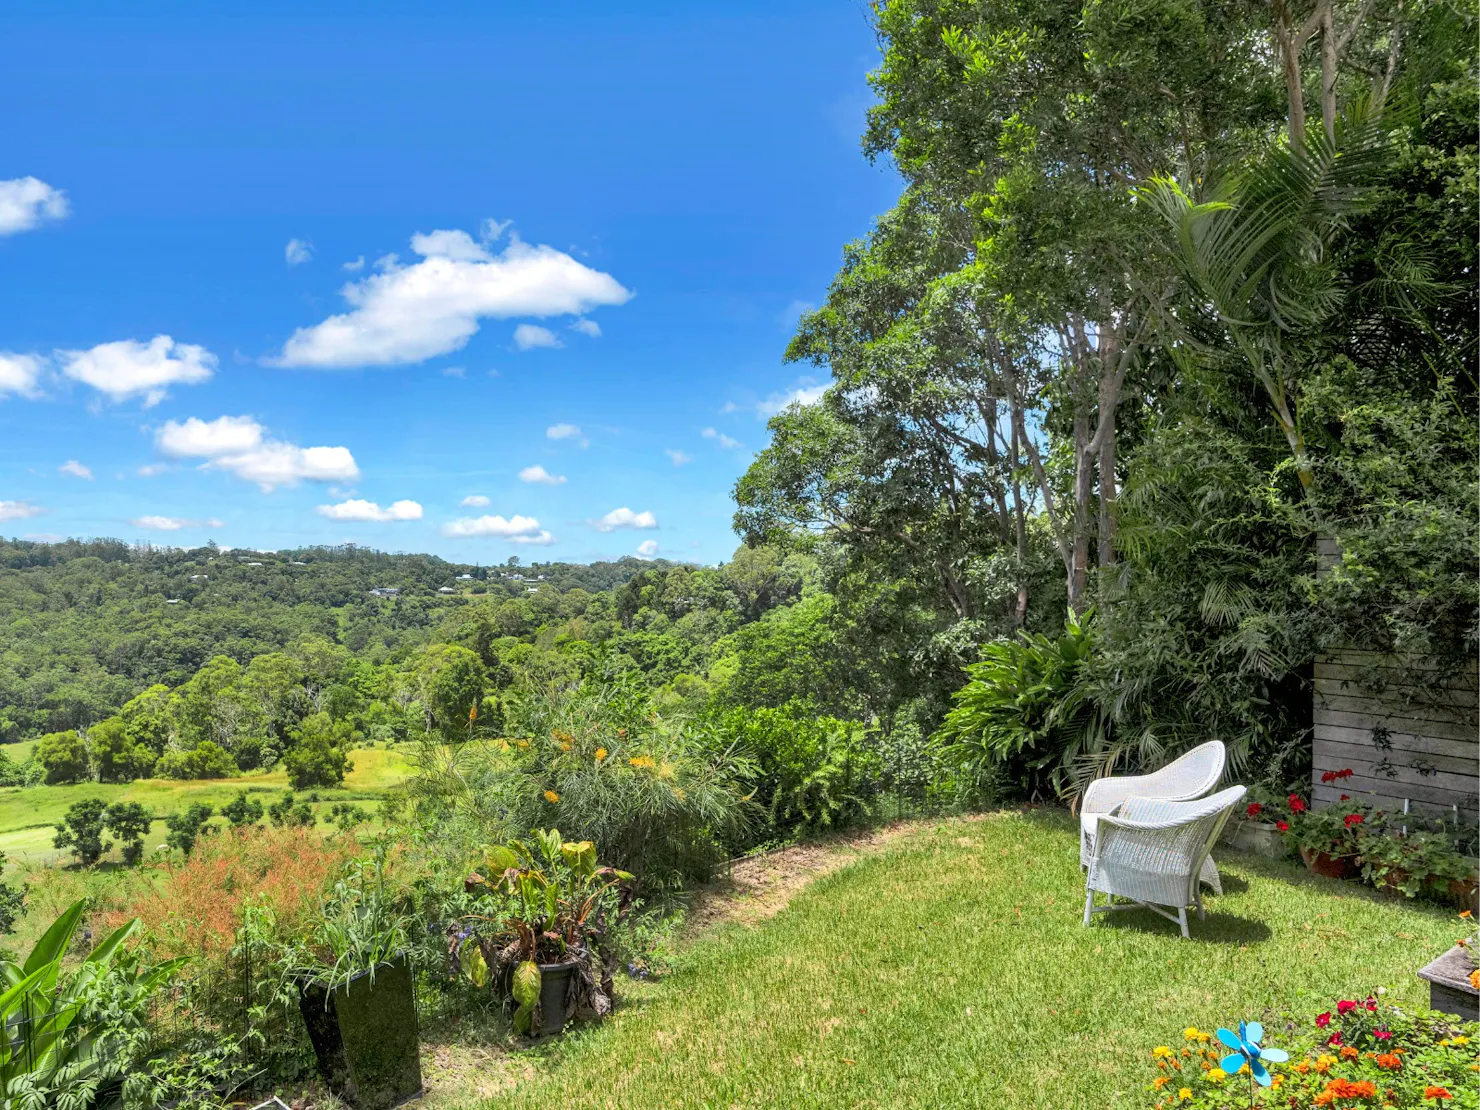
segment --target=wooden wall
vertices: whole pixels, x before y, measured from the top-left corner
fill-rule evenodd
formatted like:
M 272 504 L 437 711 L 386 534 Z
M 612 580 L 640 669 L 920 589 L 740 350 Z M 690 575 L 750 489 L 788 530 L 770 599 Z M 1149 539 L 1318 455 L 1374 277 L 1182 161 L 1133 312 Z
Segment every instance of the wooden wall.
M 1440 682 L 1432 659 L 1389 656 L 1351 648 L 1316 660 L 1314 670 L 1313 797 L 1317 805 L 1337 801 L 1342 793 L 1400 811 L 1406 798 L 1413 812 L 1453 815 L 1457 805 L 1462 820 L 1473 823 L 1480 808 L 1480 672 L 1472 660 L 1465 672 Z M 1353 777 L 1333 784 L 1321 783 L 1322 772 L 1352 770 Z

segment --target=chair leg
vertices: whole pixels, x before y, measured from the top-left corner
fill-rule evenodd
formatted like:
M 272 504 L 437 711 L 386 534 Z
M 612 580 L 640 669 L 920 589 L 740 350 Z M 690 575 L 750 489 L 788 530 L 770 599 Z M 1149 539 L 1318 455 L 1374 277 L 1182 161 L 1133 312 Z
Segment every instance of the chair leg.
M 1206 921 L 1205 909 L 1200 891 L 1196 897 L 1196 907 L 1199 920 Z
M 1183 907 L 1178 910 L 1178 923 L 1180 927 L 1181 935 L 1184 939 L 1190 939 L 1190 935 L 1187 917 L 1186 908 Z
M 1087 927 L 1091 924 L 1093 909 L 1093 903 L 1094 893 L 1092 888 L 1087 887 L 1086 892 L 1086 897 L 1083 921 L 1083 925 Z

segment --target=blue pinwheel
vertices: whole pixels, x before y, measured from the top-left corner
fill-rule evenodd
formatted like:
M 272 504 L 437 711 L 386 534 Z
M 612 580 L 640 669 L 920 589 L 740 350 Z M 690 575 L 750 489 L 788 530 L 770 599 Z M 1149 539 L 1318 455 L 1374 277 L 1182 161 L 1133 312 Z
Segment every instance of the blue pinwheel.
M 1247 1062 L 1254 1080 L 1261 1086 L 1270 1087 L 1272 1079 L 1263 1061 L 1277 1063 L 1286 1062 L 1289 1058 L 1287 1051 L 1276 1048 L 1262 1048 L 1259 1044 L 1264 1034 L 1263 1026 L 1257 1022 L 1245 1022 L 1240 1020 L 1237 1034 L 1228 1029 L 1220 1028 L 1216 1032 L 1220 1042 L 1234 1051 L 1223 1057 L 1220 1063 L 1222 1070 L 1230 1075 L 1236 1074 Z

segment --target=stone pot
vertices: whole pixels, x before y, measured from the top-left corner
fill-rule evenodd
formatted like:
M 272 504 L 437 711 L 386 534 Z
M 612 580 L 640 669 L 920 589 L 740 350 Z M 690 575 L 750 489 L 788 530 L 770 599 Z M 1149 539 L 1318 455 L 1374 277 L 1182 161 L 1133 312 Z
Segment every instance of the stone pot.
M 1359 871 L 1355 855 L 1336 856 L 1302 846 L 1300 850 L 1301 858 L 1309 871 L 1330 878 L 1345 880 L 1352 880 L 1358 877 Z
M 1473 967 L 1466 949 L 1456 945 L 1417 972 L 1418 977 L 1430 983 L 1430 1009 L 1457 1016 L 1466 1021 L 1480 1020 L 1480 991 L 1471 985 L 1469 977 Z
M 1236 822 L 1230 821 L 1225 827 L 1224 840 L 1232 849 L 1267 858 L 1278 859 L 1287 855 L 1287 843 L 1285 835 L 1272 823 L 1245 818 Z

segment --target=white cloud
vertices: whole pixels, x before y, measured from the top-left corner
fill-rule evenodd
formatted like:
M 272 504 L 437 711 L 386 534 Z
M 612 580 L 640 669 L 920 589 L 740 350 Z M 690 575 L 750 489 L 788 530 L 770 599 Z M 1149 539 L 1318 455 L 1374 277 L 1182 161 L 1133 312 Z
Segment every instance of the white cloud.
M 0 351 L 0 396 L 8 392 L 30 397 L 36 395 L 40 374 L 46 361 L 34 354 L 23 354 Z
M 693 456 L 679 449 L 665 449 L 665 453 L 670 459 L 672 463 L 675 467 L 682 466 L 693 461 Z
M 263 442 L 264 428 L 249 416 L 223 416 L 208 422 L 192 416 L 182 423 L 168 421 L 156 434 L 156 446 L 162 453 L 174 457 L 202 456 L 207 457 L 243 452 L 259 446 Z
M 179 518 L 175 518 L 159 515 L 147 515 L 130 520 L 134 526 L 148 529 L 170 531 L 177 531 L 189 525 L 190 521 Z
M 31 230 L 45 221 L 62 219 L 70 213 L 65 193 L 32 176 L 0 181 L 0 236 Z
M 287 243 L 285 249 L 285 261 L 289 267 L 300 265 L 309 261 L 313 255 L 312 243 L 292 237 Z
M 491 502 L 487 496 L 481 495 L 470 495 L 462 499 L 460 504 L 465 507 L 487 507 Z
M 498 240 L 506 229 L 512 225 L 513 219 L 501 221 L 490 218 L 485 218 L 480 225 L 480 238 L 485 244 Z
M 10 500 L 0 500 L 0 521 L 29 518 L 41 514 L 44 510 L 39 507 L 24 501 Z
M 656 557 L 659 551 L 659 545 L 656 540 L 650 539 L 639 544 L 636 550 L 636 555 L 640 558 L 647 559 L 651 559 Z
M 552 475 L 545 470 L 542 465 L 537 464 L 522 469 L 517 475 L 522 482 L 552 485 L 566 484 L 567 478 L 562 475 Z
M 209 380 L 217 363 L 217 358 L 202 346 L 177 343 L 168 335 L 158 335 L 147 344 L 132 340 L 122 340 L 98 345 L 86 351 L 58 351 L 63 374 L 96 389 L 117 402 L 141 394 L 146 408 L 155 405 L 166 396 L 166 387 L 173 384 L 193 384 Z
M 580 318 L 570 325 L 572 329 L 582 334 L 592 338 L 597 338 L 601 336 L 602 332 L 599 324 L 595 321 L 583 318 Z
M 382 522 L 418 520 L 423 516 L 422 506 L 413 500 L 399 500 L 382 509 L 377 503 L 358 499 L 351 499 L 338 504 L 317 506 L 318 513 L 331 519 L 345 521 Z
M 464 367 L 460 366 L 450 366 L 442 369 L 441 373 L 445 376 L 461 379 L 466 378 L 466 371 Z
M 715 439 L 723 449 L 731 449 L 743 447 L 741 442 L 723 433 L 712 427 L 705 427 L 701 433 L 704 438 Z
M 191 418 L 183 423 L 167 422 L 156 434 L 156 445 L 161 452 L 172 457 L 196 457 L 206 459 L 205 467 L 225 470 L 256 484 L 266 492 L 281 486 L 291 486 L 302 480 L 333 482 L 357 480 L 360 472 L 349 449 L 341 446 L 317 446 L 305 448 L 290 443 L 264 438 L 264 429 L 251 417 L 220 417 L 209 422 Z
M 513 338 L 516 345 L 520 350 L 528 350 L 536 348 L 558 348 L 563 345 L 550 329 L 541 326 L 524 323 L 518 325 L 515 329 Z
M 654 529 L 659 526 L 655 516 L 651 511 L 635 512 L 624 506 L 613 510 L 590 524 L 599 532 L 609 532 L 619 529 Z
M 356 259 L 343 263 L 341 268 L 345 271 L 351 273 L 358 273 L 364 269 L 366 260 L 364 256 L 360 255 Z
M 58 468 L 59 472 L 87 480 L 92 480 L 94 476 L 90 468 L 74 459 L 69 459 Z
M 383 272 L 346 284 L 341 291 L 351 310 L 294 332 L 274 362 L 283 366 L 338 367 L 415 363 L 462 348 L 485 318 L 579 315 L 599 306 L 623 304 L 633 295 L 609 275 L 593 269 L 549 246 L 532 246 L 515 238 L 497 255 L 461 230 L 441 230 L 413 236 L 411 246 L 422 260 L 403 267 L 393 255 L 376 262 Z
M 146 464 L 138 467 L 136 471 L 137 476 L 144 478 L 151 478 L 167 472 L 170 468 L 165 464 Z
M 491 536 L 501 538 L 514 543 L 545 545 L 554 542 L 553 534 L 540 528 L 538 519 L 517 515 L 507 520 L 500 515 L 485 515 L 477 518 L 460 518 L 443 525 L 442 531 L 445 536 L 456 538 Z
M 756 405 L 756 410 L 762 417 L 770 417 L 793 405 L 809 406 L 821 400 L 828 387 L 827 384 L 807 384 L 804 378 L 804 383 L 788 391 L 774 393 Z
M 37 532 L 23 534 L 25 539 L 37 542 L 52 543 L 60 542 L 65 538 L 61 535 L 55 533 Z
M 579 426 L 567 423 L 559 423 L 548 427 L 546 433 L 548 439 L 557 440 L 580 437 L 582 432 Z

